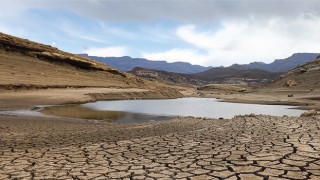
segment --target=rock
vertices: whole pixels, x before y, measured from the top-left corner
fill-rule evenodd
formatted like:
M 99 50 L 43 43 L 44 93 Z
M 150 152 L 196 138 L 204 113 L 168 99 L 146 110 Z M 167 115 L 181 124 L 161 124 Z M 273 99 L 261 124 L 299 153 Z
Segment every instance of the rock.
M 301 114 L 300 117 L 310 117 L 318 115 L 320 115 L 320 113 L 318 113 L 315 109 L 311 109 L 313 110 L 310 110 Z
M 289 87 L 295 86 L 299 84 L 297 81 L 293 80 L 288 80 L 285 84 L 284 86 Z
M 295 95 L 292 94 L 288 94 L 288 97 L 293 97 Z
M 255 117 L 257 116 L 253 113 L 252 113 L 247 116 L 249 117 Z
M 301 74 L 307 72 L 307 70 L 306 69 L 302 69 L 298 72 Z
M 243 88 L 238 91 L 239 92 L 244 92 L 248 89 L 245 88 Z

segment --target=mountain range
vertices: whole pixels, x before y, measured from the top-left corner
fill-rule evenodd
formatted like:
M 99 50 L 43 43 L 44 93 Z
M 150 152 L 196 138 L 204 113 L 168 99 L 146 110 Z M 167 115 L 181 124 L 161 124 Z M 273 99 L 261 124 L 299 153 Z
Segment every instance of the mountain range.
M 177 62 L 169 63 L 165 61 L 153 61 L 142 58 L 132 58 L 128 56 L 118 57 L 104 57 L 90 56 L 87 54 L 79 54 L 79 55 L 101 62 L 118 69 L 124 71 L 129 71 L 135 68 L 136 67 L 140 67 L 149 69 L 160 70 L 169 72 L 184 73 L 193 73 L 202 72 L 211 68 L 213 67 L 206 67 L 198 65 L 193 65 L 189 63 L 183 62 Z
M 298 67 L 296 66 L 302 65 L 315 59 L 320 55 L 319 53 L 296 53 L 291 56 L 287 58 L 283 59 L 277 59 L 271 63 L 269 64 L 268 64 L 261 62 L 255 62 L 248 64 L 238 65 L 240 64 L 235 64 L 231 66 L 229 66 L 238 69 L 261 69 L 266 71 L 275 72 L 286 72 L 292 69 Z
M 132 58 L 128 56 L 120 57 L 104 57 L 90 56 L 87 54 L 79 54 L 82 56 L 87 57 L 106 64 L 113 67 L 123 71 L 129 71 L 137 67 L 156 70 L 171 72 L 187 74 L 198 73 L 206 71 L 214 67 L 206 67 L 198 65 L 193 65 L 189 63 L 183 62 L 179 62 L 169 63 L 165 61 L 153 61 L 141 58 Z M 239 65 L 241 64 L 234 64 L 229 67 L 218 67 L 219 69 L 223 68 L 229 68 L 245 70 L 252 69 L 259 69 L 272 72 L 286 72 L 298 66 L 306 63 L 313 60 L 320 55 L 319 53 L 296 53 L 291 56 L 287 58 L 283 59 L 277 59 L 272 62 L 268 64 L 261 62 L 252 62 L 254 63 Z M 226 69 L 227 72 L 230 69 Z

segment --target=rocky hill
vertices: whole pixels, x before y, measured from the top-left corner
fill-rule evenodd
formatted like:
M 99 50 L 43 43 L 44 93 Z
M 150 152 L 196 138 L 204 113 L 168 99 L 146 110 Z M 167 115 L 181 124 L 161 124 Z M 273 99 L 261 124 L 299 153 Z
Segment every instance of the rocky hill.
M 195 73 L 204 71 L 209 69 L 212 67 L 206 67 L 198 65 L 193 65 L 189 63 L 183 62 L 179 62 L 169 63 L 165 61 L 153 61 L 141 58 L 132 58 L 128 56 L 120 57 L 105 57 L 89 56 L 86 54 L 80 54 L 81 56 L 90 58 L 116 68 L 123 71 L 129 71 L 135 68 L 135 67 L 139 67 L 149 69 L 165 71 L 169 72 L 182 73 Z
M 314 90 L 319 90 L 320 86 L 320 57 L 319 57 L 313 61 L 309 62 L 294 69 L 280 76 L 271 86 L 272 87 L 283 87 L 293 89 L 300 89 L 313 91 Z

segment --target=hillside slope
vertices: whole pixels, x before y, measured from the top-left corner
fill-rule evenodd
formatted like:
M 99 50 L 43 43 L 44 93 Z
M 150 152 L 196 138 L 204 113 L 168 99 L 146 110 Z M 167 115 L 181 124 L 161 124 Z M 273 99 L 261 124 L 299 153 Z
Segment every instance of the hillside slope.
M 272 87 L 284 87 L 292 89 L 297 89 L 314 90 L 318 89 L 319 91 L 320 85 L 320 57 L 319 57 L 313 61 L 310 62 L 296 68 L 284 74 L 277 79 L 271 86 Z
M 142 83 L 146 87 L 146 82 L 130 74 L 121 72 L 102 63 L 97 62 L 87 58 L 61 51 L 56 48 L 16 37 L 0 33 L 0 87 L 8 89 L 21 88 L 37 88 L 60 87 L 141 87 Z
M 193 65 L 189 63 L 183 62 L 177 62 L 169 63 L 165 61 L 153 61 L 141 58 L 132 58 L 128 56 L 120 57 L 105 57 L 89 56 L 86 54 L 80 54 L 81 56 L 90 58 L 116 68 L 123 71 L 129 71 L 135 68 L 135 67 L 139 67 L 149 69 L 165 71 L 169 72 L 182 73 L 195 73 L 204 71 L 209 69 L 212 67 L 206 67 L 198 65 Z

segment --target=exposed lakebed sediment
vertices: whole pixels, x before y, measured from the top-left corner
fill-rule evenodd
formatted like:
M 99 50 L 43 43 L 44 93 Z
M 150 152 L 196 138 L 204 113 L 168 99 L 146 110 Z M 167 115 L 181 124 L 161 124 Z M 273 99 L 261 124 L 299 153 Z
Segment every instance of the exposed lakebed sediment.
M 275 179 L 279 178 L 296 179 L 320 179 L 320 139 L 319 135 L 320 127 L 320 117 L 292 117 L 252 116 L 237 116 L 230 120 L 205 120 L 194 118 L 180 118 L 168 121 L 126 125 L 106 124 L 95 124 L 80 120 L 57 120 L 53 121 L 48 118 L 29 118 L 9 117 L 5 119 L 1 118 L 0 131 L 1 142 L 0 155 L 0 178 L 26 178 L 43 179 L 47 178 L 62 179 L 112 179 L 122 179 L 126 178 L 141 179 L 157 179 L 161 178 L 170 179 L 188 178 L 193 179 L 221 179 L 225 178 L 236 179 Z

